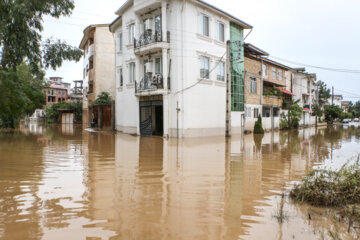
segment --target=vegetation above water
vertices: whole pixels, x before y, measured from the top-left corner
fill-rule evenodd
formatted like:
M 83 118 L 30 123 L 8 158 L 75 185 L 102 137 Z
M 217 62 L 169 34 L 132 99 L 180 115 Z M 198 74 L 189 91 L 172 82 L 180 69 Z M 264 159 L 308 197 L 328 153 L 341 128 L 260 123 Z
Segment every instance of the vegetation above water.
M 301 202 L 306 202 L 314 206 L 337 207 L 360 203 L 360 171 L 359 164 L 357 163 L 349 166 L 344 165 L 341 169 L 337 171 L 321 169 L 314 170 L 304 177 L 302 183 L 294 186 L 294 187 L 290 193 L 290 197 Z
M 61 102 L 54 104 L 51 105 L 45 108 L 45 114 L 47 122 L 54 123 L 59 123 L 61 110 L 65 109 L 70 110 L 74 112 L 74 119 L 76 123 L 81 123 L 82 117 L 82 102 L 78 101 L 79 102 Z
M 258 115 L 258 118 L 254 126 L 254 133 L 257 134 L 263 134 L 264 132 L 264 130 L 262 126 L 262 119 L 261 115 Z

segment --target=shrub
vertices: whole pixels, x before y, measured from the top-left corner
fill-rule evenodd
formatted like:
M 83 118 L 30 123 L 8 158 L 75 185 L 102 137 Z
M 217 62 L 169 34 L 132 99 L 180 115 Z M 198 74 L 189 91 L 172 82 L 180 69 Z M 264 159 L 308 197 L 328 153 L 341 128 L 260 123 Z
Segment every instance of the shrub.
M 360 179 L 359 164 L 346 167 L 342 167 L 339 171 L 325 170 L 321 169 L 311 171 L 308 175 L 304 177 L 301 184 L 297 185 L 291 190 L 290 197 L 301 202 L 306 202 L 312 205 L 319 206 L 343 206 L 349 204 L 356 204 L 360 202 Z
M 282 118 L 281 120 L 280 118 L 280 126 L 279 126 L 281 130 L 286 129 L 288 129 L 289 128 L 288 123 L 288 121 L 287 120 Z
M 262 126 L 262 119 L 260 114 L 258 117 L 258 119 L 255 124 L 254 127 L 254 133 L 257 134 L 263 134 L 264 132 L 264 130 Z
M 101 92 L 97 97 L 93 104 L 111 104 L 112 100 L 112 99 L 109 93 L 105 92 Z
M 343 110 L 338 106 L 334 105 L 330 105 L 325 108 L 325 119 L 329 122 L 334 122 L 332 121 L 336 118 L 341 118 L 341 117 Z
M 66 109 L 73 110 L 74 112 L 74 114 L 75 122 L 80 123 L 81 123 L 82 119 L 82 102 L 78 101 L 79 102 L 60 102 L 52 105 L 45 108 L 45 115 L 48 121 L 51 122 L 58 123 L 60 117 L 60 113 L 59 109 Z

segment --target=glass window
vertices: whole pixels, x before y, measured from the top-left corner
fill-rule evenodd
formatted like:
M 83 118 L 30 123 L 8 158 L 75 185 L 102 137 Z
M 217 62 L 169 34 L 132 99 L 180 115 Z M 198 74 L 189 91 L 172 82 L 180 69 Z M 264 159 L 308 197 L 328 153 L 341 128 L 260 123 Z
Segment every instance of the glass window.
M 207 36 L 209 36 L 209 17 L 205 15 L 201 14 L 199 17 L 199 24 L 200 24 L 199 28 L 200 34 Z
M 129 81 L 130 83 L 134 83 L 135 81 L 135 63 L 130 63 L 129 66 Z
M 120 80 L 119 78 L 120 82 L 120 86 L 123 86 L 123 70 L 121 67 L 119 70 L 119 76 Z
M 202 57 L 204 56 L 200 57 L 200 77 L 203 78 L 209 79 L 209 58 L 207 57 Z
M 262 67 L 262 74 L 263 76 L 267 76 L 268 74 L 267 70 L 268 72 L 267 64 L 263 64 Z
M 217 22 L 217 40 L 223 42 L 225 41 L 224 32 L 224 24 L 220 22 Z
M 225 81 L 225 63 L 220 61 L 219 63 L 218 61 L 217 68 L 217 80 L 221 81 Z
M 276 76 L 277 74 L 276 68 L 272 67 L 272 78 L 275 79 L 278 77 Z
M 257 92 L 257 83 L 256 78 L 252 77 L 250 77 L 250 93 L 252 94 L 256 94 Z
M 160 58 L 156 58 L 155 61 L 155 74 L 162 74 L 162 59 Z
M 122 51 L 123 49 L 123 42 L 122 33 L 120 33 L 119 36 L 119 50 Z
M 258 108 L 254 108 L 254 118 L 258 118 L 259 113 L 259 109 Z
M 155 31 L 156 33 L 161 32 L 162 28 L 161 23 L 161 15 L 157 15 L 156 17 L 155 15 Z
M 246 117 L 251 117 L 251 108 L 247 107 L 245 109 L 245 113 Z
M 130 24 L 129 27 L 129 44 L 132 44 L 134 42 L 135 34 L 135 24 L 133 23 L 134 24 Z
M 282 81 L 283 79 L 283 71 L 279 69 L 278 70 L 278 80 Z

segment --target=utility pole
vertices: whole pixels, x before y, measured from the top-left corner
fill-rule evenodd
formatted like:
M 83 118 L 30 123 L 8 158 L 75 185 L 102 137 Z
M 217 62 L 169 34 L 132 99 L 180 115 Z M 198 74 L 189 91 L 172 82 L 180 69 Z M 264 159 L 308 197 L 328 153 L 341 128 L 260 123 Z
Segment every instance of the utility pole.
M 315 126 L 317 129 L 318 121 L 318 114 L 320 110 L 319 101 L 319 87 L 317 84 L 316 95 L 316 104 L 317 108 L 316 115 L 316 122 Z
M 333 104 L 334 101 L 334 87 L 332 87 L 332 101 L 331 99 L 332 106 L 334 103 Z
M 227 41 L 226 46 L 226 128 L 225 135 L 226 137 L 230 137 L 231 135 L 231 76 L 230 78 L 231 75 L 230 70 L 231 72 L 230 61 L 230 41 Z

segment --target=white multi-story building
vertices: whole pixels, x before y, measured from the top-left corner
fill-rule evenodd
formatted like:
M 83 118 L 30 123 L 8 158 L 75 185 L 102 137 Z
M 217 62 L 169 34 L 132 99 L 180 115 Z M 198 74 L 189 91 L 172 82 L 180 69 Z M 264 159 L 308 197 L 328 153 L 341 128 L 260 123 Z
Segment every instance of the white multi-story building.
M 215 7 L 199 0 L 129 0 L 115 12 L 119 17 L 109 26 L 114 35 L 116 50 L 115 56 L 116 74 L 116 129 L 126 133 L 146 135 L 157 135 L 175 137 L 182 137 L 224 135 L 226 123 L 226 71 L 225 67 L 226 53 L 226 40 L 232 40 L 231 54 L 233 58 L 231 74 L 232 84 L 231 107 L 232 105 L 231 122 L 233 132 L 241 131 L 244 109 L 243 42 L 243 31 L 251 26 Z
M 301 126 L 305 126 L 314 125 L 316 120 L 314 115 L 312 117 L 312 110 L 311 106 L 316 103 L 316 88 L 317 90 L 316 83 L 316 74 L 310 74 L 305 72 L 305 68 L 301 68 L 297 69 L 292 69 L 292 86 L 294 95 L 294 100 L 299 100 L 299 104 L 303 109 L 302 117 L 299 123 Z

